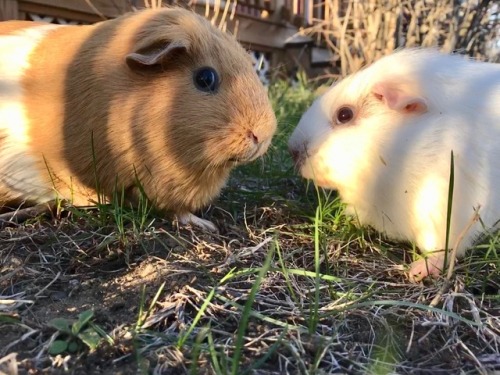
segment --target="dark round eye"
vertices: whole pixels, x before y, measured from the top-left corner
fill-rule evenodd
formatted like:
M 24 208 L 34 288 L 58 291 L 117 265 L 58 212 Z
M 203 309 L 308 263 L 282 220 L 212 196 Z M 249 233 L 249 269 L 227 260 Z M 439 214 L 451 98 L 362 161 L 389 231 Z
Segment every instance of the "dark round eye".
M 336 122 L 339 124 L 345 124 L 349 122 L 353 119 L 354 115 L 354 112 L 352 108 L 346 106 L 338 109 L 336 113 Z
M 217 91 L 219 84 L 219 78 L 217 72 L 213 68 L 209 67 L 203 67 L 194 72 L 194 78 L 193 76 L 194 83 L 197 89 L 204 92 L 209 92 L 214 93 Z

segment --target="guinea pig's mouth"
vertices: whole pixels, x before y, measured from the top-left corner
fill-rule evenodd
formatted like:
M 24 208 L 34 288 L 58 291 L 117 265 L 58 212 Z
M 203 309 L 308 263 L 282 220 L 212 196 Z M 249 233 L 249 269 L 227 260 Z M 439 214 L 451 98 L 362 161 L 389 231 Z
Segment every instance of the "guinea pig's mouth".
M 297 148 L 291 147 L 289 148 L 289 152 L 292 158 L 294 167 L 297 171 L 300 171 L 305 162 L 310 156 L 310 155 L 307 148 L 304 144 L 302 147 Z
M 249 155 L 238 156 L 234 156 L 229 159 L 230 162 L 237 163 L 245 163 L 250 162 L 256 159 L 260 156 L 261 156 L 262 147 L 263 143 L 260 143 L 254 147 Z
M 229 163 L 230 162 L 237 164 L 246 163 L 250 162 L 254 160 L 258 157 L 258 155 L 254 156 L 253 155 L 251 156 L 237 157 L 233 157 L 229 159 Z

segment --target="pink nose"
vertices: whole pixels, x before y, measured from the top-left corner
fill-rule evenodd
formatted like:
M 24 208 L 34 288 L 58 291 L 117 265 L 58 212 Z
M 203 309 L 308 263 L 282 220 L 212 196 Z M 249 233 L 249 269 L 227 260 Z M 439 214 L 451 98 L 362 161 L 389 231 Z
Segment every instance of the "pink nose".
M 254 144 L 258 144 L 259 142 L 259 138 L 255 133 L 250 130 L 247 133 L 248 138 L 252 141 L 253 141 Z

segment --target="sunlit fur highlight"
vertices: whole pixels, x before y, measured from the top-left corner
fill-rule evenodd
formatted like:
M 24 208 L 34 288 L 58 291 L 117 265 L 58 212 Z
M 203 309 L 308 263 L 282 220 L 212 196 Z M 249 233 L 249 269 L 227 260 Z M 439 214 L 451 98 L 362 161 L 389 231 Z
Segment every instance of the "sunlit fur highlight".
M 40 40 L 57 25 L 39 25 L 36 30 L 26 29 L 19 32 L 10 33 L 9 27 L 5 29 L 6 35 L 0 38 L 0 56 L 8 56 L 8 58 L 0 58 L 0 203 L 0 207 L 3 200 L 19 198 L 26 200 L 35 199 L 39 196 L 46 198 L 51 196 L 51 189 L 44 186 L 44 182 L 35 167 L 35 161 L 30 152 L 30 141 L 27 115 L 23 103 L 23 88 L 20 82 L 25 71 L 31 67 L 28 58 Z

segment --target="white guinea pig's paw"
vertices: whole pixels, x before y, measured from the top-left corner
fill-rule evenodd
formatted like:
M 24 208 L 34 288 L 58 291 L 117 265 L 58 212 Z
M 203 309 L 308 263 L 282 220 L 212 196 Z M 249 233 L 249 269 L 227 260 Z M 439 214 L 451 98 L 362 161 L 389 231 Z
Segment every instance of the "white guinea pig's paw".
M 445 253 L 443 252 L 430 253 L 426 258 L 422 258 L 418 260 L 413 262 L 410 266 L 409 275 L 409 280 L 412 282 L 418 282 L 428 276 L 439 277 L 444 267 L 445 257 Z
M 177 215 L 177 219 L 180 224 L 182 225 L 186 225 L 191 224 L 202 229 L 203 230 L 211 232 L 218 233 L 218 228 L 210 221 L 200 218 L 195 215 L 191 213 L 187 213 L 183 214 Z

